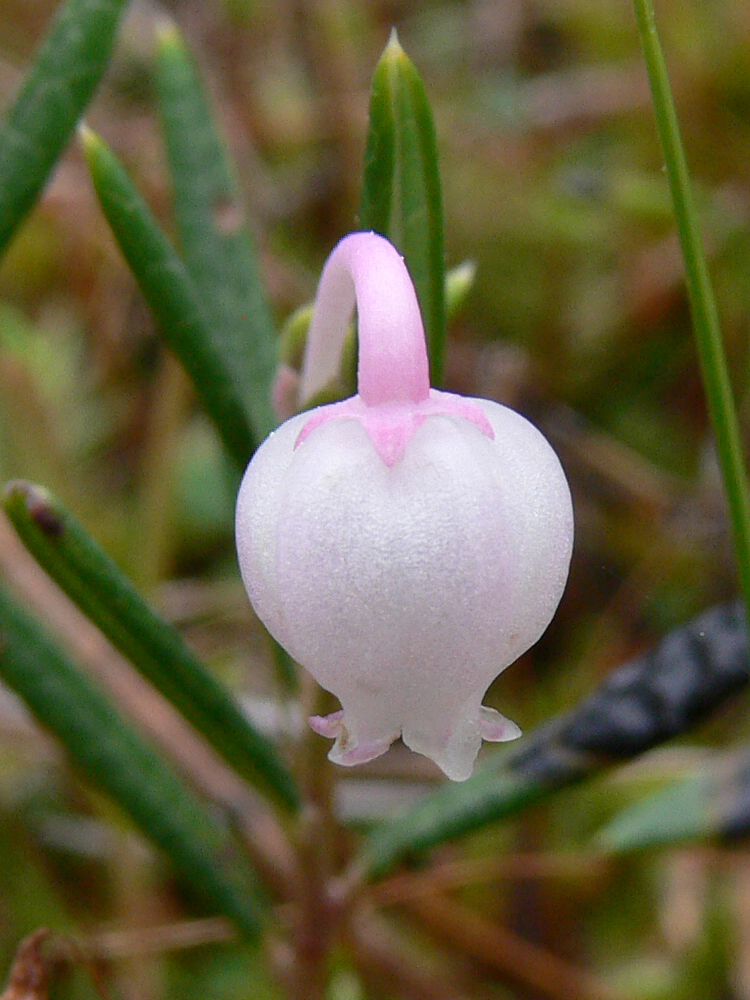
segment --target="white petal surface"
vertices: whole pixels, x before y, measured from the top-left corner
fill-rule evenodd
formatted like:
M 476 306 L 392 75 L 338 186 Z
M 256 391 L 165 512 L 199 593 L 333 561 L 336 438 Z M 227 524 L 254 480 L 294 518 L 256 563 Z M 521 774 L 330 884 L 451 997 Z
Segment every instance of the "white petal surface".
M 572 511 L 567 483 L 555 454 L 540 433 L 527 420 L 499 404 L 475 399 L 493 425 L 494 442 L 465 418 L 430 416 L 409 443 L 402 459 L 389 469 L 379 457 L 359 421 L 341 418 L 319 426 L 295 451 L 294 443 L 309 414 L 292 418 L 260 447 L 245 476 L 238 501 L 237 542 L 243 577 L 255 609 L 270 631 L 317 680 L 340 698 L 344 713 L 332 759 L 349 764 L 383 751 L 399 733 L 411 748 L 432 758 L 454 779 L 468 778 L 485 729 L 494 739 L 511 738 L 516 732 L 482 715 L 481 699 L 491 681 L 539 637 L 554 613 L 567 576 L 572 540 Z

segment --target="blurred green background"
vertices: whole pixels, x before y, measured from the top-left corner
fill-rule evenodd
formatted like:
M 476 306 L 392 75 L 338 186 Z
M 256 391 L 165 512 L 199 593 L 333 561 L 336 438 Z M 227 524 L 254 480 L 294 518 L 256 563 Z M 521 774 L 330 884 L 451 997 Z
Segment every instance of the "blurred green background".
M 409 0 L 178 0 L 160 5 L 134 0 L 120 31 L 116 56 L 86 120 L 116 149 L 167 231 L 175 234 L 164 145 L 154 107 L 153 32 L 167 14 L 180 25 L 199 62 L 239 172 L 277 321 L 312 297 L 320 267 L 337 239 L 356 228 L 370 77 L 393 24 L 425 82 L 436 119 L 445 204 L 447 265 L 474 260 L 478 280 L 449 338 L 447 388 L 508 403 L 533 418 L 555 445 L 572 482 L 578 534 L 570 582 L 556 619 L 542 641 L 501 679 L 490 698 L 527 729 L 574 704 L 613 667 L 736 588 L 725 510 L 693 348 L 678 246 L 631 5 L 625 0 L 468 0 L 450 3 Z M 186 377 L 158 341 L 150 315 L 98 209 L 80 151 L 70 149 L 0 267 L 0 474 L 42 482 L 58 494 L 125 570 L 255 712 L 272 716 L 277 693 L 265 643 L 239 582 L 232 542 L 233 487 L 216 434 L 197 406 Z M 667 775 L 710 763 L 712 749 L 748 735 L 747 706 L 740 700 L 690 740 L 442 852 L 466 903 L 575 969 L 589 966 L 619 996 L 672 1000 L 750 1000 L 750 861 L 744 849 L 679 848 L 617 861 L 597 855 L 592 836 L 618 807 Z M 106 928 L 133 934 L 90 947 L 116 995 L 135 1000 L 279 997 L 258 953 L 222 941 L 229 936 L 170 874 L 119 813 L 85 788 L 11 696 L 0 691 L 0 968 L 5 969 L 20 938 L 41 925 L 95 936 Z M 715 281 L 734 385 L 746 433 L 750 414 L 750 6 L 743 0 L 664 0 L 657 10 Z M 76 655 L 117 684 L 125 707 L 167 731 L 160 706 L 135 686 L 34 568 L 0 524 L 0 572 L 57 626 Z M 338 778 L 338 808 L 361 824 L 393 809 L 436 776 L 426 763 L 395 751 L 368 771 Z M 4 0 L 0 6 L 0 95 L 8 105 L 54 10 L 48 0 Z M 508 983 L 501 961 L 454 940 L 439 956 L 471 997 L 550 997 L 532 981 Z M 436 962 L 440 915 L 383 892 L 383 902 L 425 963 Z M 355 975 L 343 958 L 333 971 L 333 1000 L 389 995 L 376 976 Z M 56 985 L 54 996 L 97 996 L 83 961 Z M 182 950 L 168 931 L 190 918 L 195 935 Z M 211 764 L 198 756 L 192 778 L 212 782 Z M 167 928 L 163 942 L 136 932 L 146 925 Z M 579 997 L 604 995 L 582 978 Z M 560 981 L 559 997 L 573 999 L 571 981 Z

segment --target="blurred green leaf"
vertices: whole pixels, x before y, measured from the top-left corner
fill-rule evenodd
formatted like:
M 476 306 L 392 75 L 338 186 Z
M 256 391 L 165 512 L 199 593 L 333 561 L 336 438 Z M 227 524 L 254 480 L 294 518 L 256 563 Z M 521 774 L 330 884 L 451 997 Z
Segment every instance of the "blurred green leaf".
M 485 767 L 465 783 L 445 785 L 401 816 L 379 825 L 365 842 L 353 864 L 353 869 L 363 878 L 374 879 L 383 875 L 402 857 L 422 853 L 437 845 L 514 814 L 551 792 L 556 786 L 513 771 L 502 765 L 507 756 L 502 753 L 500 763 Z
M 294 808 L 298 802 L 295 784 L 271 743 L 250 724 L 224 687 L 215 680 L 185 645 L 177 631 L 153 613 L 120 570 L 60 503 L 39 487 L 17 481 L 8 485 L 4 499 L 5 510 L 25 545 L 55 581 L 131 662 L 185 717 L 235 770 L 287 808 Z
M 447 272 L 445 279 L 445 303 L 447 320 L 450 321 L 458 315 L 474 285 L 476 277 L 476 266 L 473 261 L 466 261 Z
M 237 395 L 246 400 L 256 439 L 263 440 L 278 424 L 271 403 L 271 390 L 278 362 L 275 333 L 258 270 L 255 251 L 234 175 L 215 125 L 197 69 L 177 29 L 169 24 L 158 35 L 158 90 L 174 186 L 176 216 L 180 232 L 182 253 L 207 319 L 209 334 L 235 384 Z
M 668 785 L 668 786 L 623 810 L 597 835 L 596 842 L 598 847 L 609 852 L 625 852 L 678 842 L 707 838 L 718 833 L 719 818 L 712 806 L 713 795 L 711 776 L 703 770 Z
M 279 337 L 280 355 L 282 362 L 297 371 L 301 370 L 307 337 L 313 313 L 313 302 L 309 302 L 297 308 L 285 321 L 281 328 Z
M 0 677 L 19 694 L 42 723 L 54 732 L 76 765 L 92 784 L 112 797 L 145 833 L 160 847 L 203 898 L 233 920 L 246 935 L 253 937 L 259 933 L 261 918 L 260 902 L 249 870 L 231 850 L 231 840 L 210 809 L 154 749 L 125 722 L 103 692 L 70 662 L 32 619 L 0 589 Z
M 416 288 L 426 332 L 432 385 L 442 385 L 445 347 L 445 280 L 442 202 L 435 131 L 432 114 L 423 83 L 414 65 L 401 47 L 394 31 L 376 68 L 373 78 L 360 214 L 361 228 L 373 230 L 389 238 L 403 254 Z
M 257 443 L 248 406 L 209 333 L 210 326 L 194 286 L 183 263 L 161 230 L 122 166 L 104 142 L 89 129 L 81 129 L 82 142 L 98 198 L 123 254 L 155 316 L 165 340 L 177 356 L 191 378 L 229 453 L 242 470 L 247 465 Z
M 227 457 L 213 427 L 203 414 L 197 414 L 184 427 L 180 439 L 177 466 L 176 506 L 175 519 L 178 526 L 182 547 L 192 559 L 194 551 L 200 554 L 218 545 L 225 545 L 234 528 L 234 511 L 236 497 L 232 475 L 233 469 L 227 467 Z
M 78 121 L 108 65 L 120 16 L 127 5 L 126 0 L 70 0 L 58 13 L 0 133 L 0 255 L 39 195 L 53 167 L 70 139 Z

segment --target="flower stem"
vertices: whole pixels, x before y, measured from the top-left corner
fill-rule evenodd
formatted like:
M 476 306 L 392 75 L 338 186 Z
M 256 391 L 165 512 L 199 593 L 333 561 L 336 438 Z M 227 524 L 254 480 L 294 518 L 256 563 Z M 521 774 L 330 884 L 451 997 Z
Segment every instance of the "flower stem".
M 685 271 L 685 277 L 704 389 L 730 512 L 740 584 L 750 615 L 750 499 L 737 416 L 722 340 L 717 308 L 709 273 L 666 65 L 657 30 L 652 0 L 633 0 L 653 99 L 658 132 L 665 160 L 666 170 L 675 212 Z

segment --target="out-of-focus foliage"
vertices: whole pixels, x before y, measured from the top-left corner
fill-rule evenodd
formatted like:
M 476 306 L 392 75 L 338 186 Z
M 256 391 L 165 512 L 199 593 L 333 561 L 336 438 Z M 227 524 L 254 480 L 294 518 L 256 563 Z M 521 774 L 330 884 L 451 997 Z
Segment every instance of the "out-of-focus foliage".
M 283 945 L 272 935 L 263 947 L 232 943 L 232 931 L 74 769 L 7 692 L 0 692 L 0 952 L 4 971 L 23 936 L 44 925 L 53 928 L 52 954 L 73 964 L 54 994 L 77 1000 L 99 995 L 85 964 L 60 935 L 83 941 L 105 981 L 126 999 L 313 997 L 629 997 L 647 1000 L 750 999 L 750 869 L 745 846 L 681 846 L 619 857 L 601 849 L 598 831 L 645 842 L 675 804 L 687 811 L 705 774 L 713 779 L 701 833 L 715 833 L 714 813 L 742 770 L 724 753 L 747 739 L 747 705 L 739 698 L 678 743 L 404 864 L 376 886 L 324 956 L 329 985 L 315 981 L 331 906 L 298 910 L 290 900 L 320 900 L 331 873 L 345 872 L 363 833 L 430 790 L 437 777 L 424 761 L 395 751 L 360 772 L 332 772 L 315 737 L 300 737 L 300 706 L 287 702 L 266 641 L 241 592 L 232 549 L 233 474 L 221 442 L 183 373 L 157 337 L 154 320 L 100 213 L 81 152 L 71 148 L 0 264 L 0 471 L 3 481 L 22 476 L 53 490 L 285 751 L 311 809 L 283 827 L 51 589 L 4 523 L 0 525 L 0 575 L 135 722 L 211 804 L 218 821 L 245 845 L 283 930 L 311 963 L 294 982 Z M 576 498 L 577 542 L 569 588 L 549 633 L 499 682 L 490 699 L 528 730 L 570 710 L 614 668 L 736 589 L 727 523 L 691 336 L 673 220 L 630 3 L 501 0 L 175 0 L 164 6 L 133 0 L 88 122 L 112 147 L 190 271 L 189 221 L 180 211 L 159 117 L 156 38 L 173 16 L 198 61 L 217 128 L 237 168 L 232 190 L 245 206 L 271 313 L 281 322 L 312 296 L 321 263 L 339 237 L 357 226 L 371 76 L 393 26 L 424 81 L 435 120 L 443 190 L 446 266 L 475 261 L 476 283 L 450 328 L 445 361 L 445 387 L 508 402 L 537 421 L 561 454 Z M 715 5 L 661 3 L 658 14 L 702 218 L 745 435 L 750 408 L 747 385 L 750 300 L 750 14 L 744 0 Z M 0 95 L 9 107 L 56 5 L 6 0 L 0 9 Z M 234 202 L 218 203 L 217 232 L 235 234 Z

